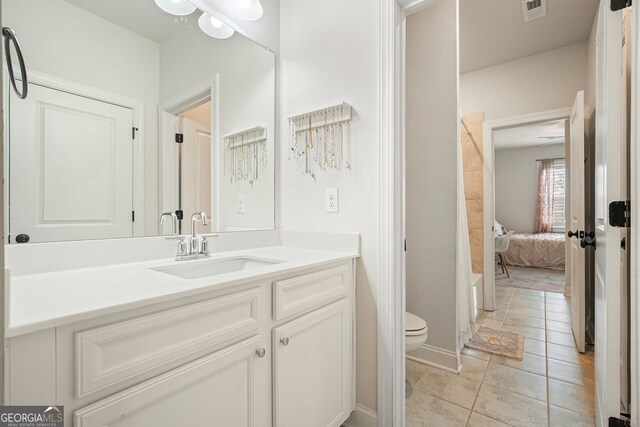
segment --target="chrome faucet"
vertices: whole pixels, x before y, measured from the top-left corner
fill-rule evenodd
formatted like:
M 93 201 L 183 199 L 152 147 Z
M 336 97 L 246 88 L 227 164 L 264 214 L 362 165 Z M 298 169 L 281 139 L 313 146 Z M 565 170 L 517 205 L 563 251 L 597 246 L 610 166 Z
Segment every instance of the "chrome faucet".
M 208 225 L 207 215 L 203 212 L 193 212 L 191 219 L 192 227 L 192 231 L 190 241 L 190 254 L 203 254 L 202 252 L 199 238 L 197 234 L 197 222 L 201 221 L 202 225 Z
M 160 219 L 160 225 L 164 224 L 166 218 L 171 218 L 172 224 L 172 234 L 177 236 L 178 232 L 178 219 L 176 214 L 172 212 L 165 212 L 167 213 L 162 213 Z

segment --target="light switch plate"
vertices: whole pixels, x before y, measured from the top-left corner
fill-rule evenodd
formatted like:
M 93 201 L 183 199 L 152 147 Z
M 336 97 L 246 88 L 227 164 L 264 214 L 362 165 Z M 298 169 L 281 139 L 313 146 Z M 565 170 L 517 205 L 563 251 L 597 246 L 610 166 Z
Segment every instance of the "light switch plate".
M 238 195 L 237 196 L 237 207 L 236 212 L 239 214 L 244 214 L 246 213 L 245 196 L 245 195 L 240 194 Z
M 339 206 L 338 189 L 336 188 L 325 189 L 325 211 L 330 213 L 334 213 L 339 211 Z

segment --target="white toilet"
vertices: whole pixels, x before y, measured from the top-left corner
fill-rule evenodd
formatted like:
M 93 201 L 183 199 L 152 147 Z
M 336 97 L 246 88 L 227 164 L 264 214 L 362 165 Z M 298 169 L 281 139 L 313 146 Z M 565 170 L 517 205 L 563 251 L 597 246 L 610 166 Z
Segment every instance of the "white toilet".
M 407 312 L 405 314 L 405 342 L 406 354 L 416 350 L 426 342 L 428 335 L 428 328 L 425 320 L 411 313 Z

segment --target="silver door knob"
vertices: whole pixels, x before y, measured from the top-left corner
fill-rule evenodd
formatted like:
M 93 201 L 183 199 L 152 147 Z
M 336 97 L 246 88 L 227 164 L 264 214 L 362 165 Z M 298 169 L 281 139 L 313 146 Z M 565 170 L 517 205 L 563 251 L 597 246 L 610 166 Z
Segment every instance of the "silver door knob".
M 281 342 L 283 346 L 287 346 L 289 343 L 289 338 L 285 338 L 287 337 L 283 338 L 279 341 Z
M 266 350 L 263 348 L 259 348 L 261 349 L 256 350 L 256 354 L 259 358 L 263 358 L 266 354 Z

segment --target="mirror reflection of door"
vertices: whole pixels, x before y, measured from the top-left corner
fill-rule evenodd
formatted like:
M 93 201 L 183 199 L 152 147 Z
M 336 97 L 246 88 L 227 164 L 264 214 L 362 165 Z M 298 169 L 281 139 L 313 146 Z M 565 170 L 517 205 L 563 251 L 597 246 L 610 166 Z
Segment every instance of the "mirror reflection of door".
M 211 126 L 211 102 L 208 101 L 187 111 L 180 116 L 184 141 L 181 145 L 182 152 L 179 184 L 179 198 L 180 208 L 184 213 L 184 218 L 182 222 L 182 233 L 191 232 L 190 220 L 193 213 L 200 211 L 205 212 L 210 219 L 212 215 L 212 194 L 211 189 L 212 167 Z M 208 225 L 198 224 L 198 232 L 211 233 L 211 220 Z
M 29 97 L 23 101 L 10 92 L 9 107 L 9 165 L 9 230 L 7 238 L 8 243 L 31 243 L 99 238 L 120 238 L 133 236 L 132 141 L 133 113 L 131 109 L 37 85 L 31 84 Z

